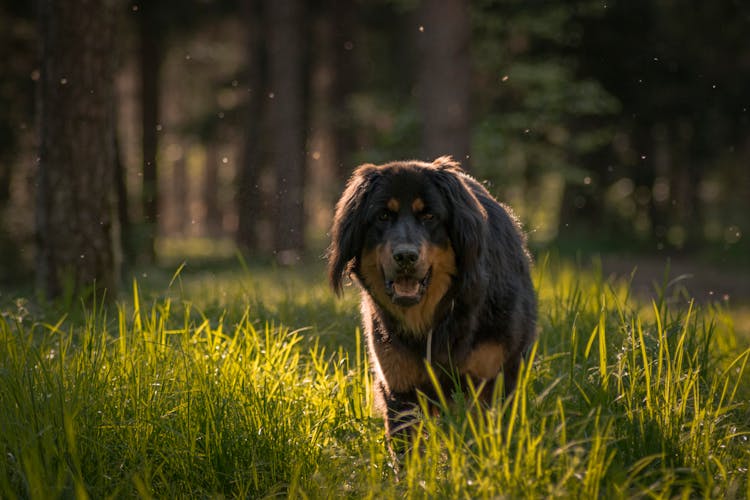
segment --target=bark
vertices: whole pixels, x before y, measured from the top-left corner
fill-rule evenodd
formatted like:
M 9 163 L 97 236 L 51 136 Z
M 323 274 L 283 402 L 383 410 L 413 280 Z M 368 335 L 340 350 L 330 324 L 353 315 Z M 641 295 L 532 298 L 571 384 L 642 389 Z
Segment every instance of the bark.
M 269 30 L 268 43 L 270 90 L 269 114 L 271 133 L 271 155 L 276 181 L 274 225 L 275 229 L 274 246 L 277 258 L 281 264 L 293 264 L 300 258 L 305 246 L 304 234 L 305 222 L 304 204 L 305 164 L 304 104 L 305 84 L 303 65 L 303 43 L 302 4 L 300 0 L 266 0 Z
M 114 105 L 115 92 L 113 76 L 115 72 L 114 41 L 114 3 L 100 0 L 41 0 L 39 4 L 41 52 L 41 76 L 39 84 L 39 166 L 37 200 L 37 283 L 41 292 L 50 298 L 60 297 L 64 293 L 80 294 L 95 282 L 97 290 L 107 289 L 112 298 L 118 281 L 114 253 L 113 190 L 116 159 Z
M 190 215 L 190 197 L 189 182 L 186 163 L 187 147 L 184 145 L 184 151 L 175 161 L 173 165 L 172 200 L 172 218 L 174 222 L 172 230 L 182 237 L 187 236 L 190 232 L 191 220 Z
M 351 162 L 351 157 L 355 150 L 354 125 L 348 103 L 350 97 L 356 86 L 356 71 L 354 59 L 355 51 L 354 43 L 355 39 L 356 21 L 355 2 L 338 2 L 334 0 L 328 0 L 327 7 L 330 13 L 331 21 L 332 50 L 333 62 L 330 89 L 333 132 L 333 152 L 332 157 L 341 186 L 336 186 L 335 191 L 340 191 L 344 183 L 349 177 L 355 166 Z
M 115 154 L 114 187 L 116 202 L 116 210 L 120 235 L 120 245 L 122 248 L 122 257 L 123 263 L 126 268 L 134 262 L 135 258 L 135 252 L 132 243 L 132 237 L 129 214 L 129 201 L 127 189 L 127 175 L 125 167 L 122 161 L 120 141 L 115 130 Z M 116 107 L 113 102 L 115 118 L 115 123 L 117 123 L 116 114 Z
M 308 193 L 306 198 L 308 217 L 307 224 L 314 230 L 327 230 L 330 224 L 331 211 L 336 199 L 353 167 L 351 163 L 343 158 L 348 154 L 343 150 L 348 147 L 346 143 L 351 136 L 352 127 L 344 125 L 349 121 L 346 107 L 347 91 L 343 88 L 340 53 L 351 52 L 350 41 L 345 40 L 344 27 L 339 25 L 341 15 L 339 11 L 351 10 L 351 4 L 346 2 L 337 8 L 332 0 L 323 2 L 311 21 L 310 88 L 309 110 L 310 120 L 310 131 L 308 139 L 309 156 L 307 189 Z
M 259 249 L 257 222 L 267 216 L 264 202 L 264 194 L 259 184 L 263 158 L 260 145 L 261 141 L 263 117 L 264 74 L 262 34 L 261 22 L 262 12 L 260 0 L 243 0 L 243 15 L 246 26 L 246 82 L 247 96 L 245 122 L 244 151 L 238 179 L 239 183 L 237 191 L 238 203 L 238 224 L 237 243 L 244 252 L 253 252 Z
M 158 148 L 158 130 L 160 115 L 160 74 L 162 62 L 162 47 L 157 6 L 149 2 L 142 2 L 139 23 L 140 51 L 139 58 L 141 85 L 142 152 L 143 159 L 142 194 L 143 220 L 146 234 L 142 257 L 148 262 L 154 262 L 156 257 L 155 242 L 158 231 L 159 203 L 157 158 Z
M 205 209 L 205 232 L 209 237 L 216 238 L 220 236 L 222 231 L 222 215 L 219 203 L 219 170 L 221 162 L 218 147 L 214 143 L 207 145 L 207 151 L 203 181 L 202 186 L 203 191 L 202 196 Z
M 469 115 L 471 74 L 470 55 L 470 17 L 468 0 L 422 0 L 417 21 L 419 25 L 419 44 L 418 87 L 423 125 L 422 155 L 426 161 L 442 155 L 451 155 L 465 167 L 469 168 L 470 152 L 470 138 Z

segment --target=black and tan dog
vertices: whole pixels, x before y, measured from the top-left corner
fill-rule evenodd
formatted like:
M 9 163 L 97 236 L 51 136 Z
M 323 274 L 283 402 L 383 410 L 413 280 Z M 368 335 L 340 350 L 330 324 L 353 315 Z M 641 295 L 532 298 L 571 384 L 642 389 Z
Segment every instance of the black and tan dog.
M 419 391 L 432 398 L 436 394 L 425 364 L 430 363 L 449 396 L 459 381 L 470 377 L 486 402 L 490 400 L 496 379 L 502 371 L 506 395 L 514 389 L 522 356 L 535 337 L 536 301 L 530 274 L 530 260 L 520 226 L 510 210 L 497 202 L 481 184 L 463 172 L 450 157 L 440 157 L 432 163 L 412 161 L 360 166 L 354 173 L 336 207 L 329 258 L 329 277 L 335 292 L 341 293 L 343 276 L 350 275 L 361 287 L 361 313 L 375 381 L 376 401 L 386 421 L 386 431 L 389 437 L 411 422 L 408 416 L 417 405 Z

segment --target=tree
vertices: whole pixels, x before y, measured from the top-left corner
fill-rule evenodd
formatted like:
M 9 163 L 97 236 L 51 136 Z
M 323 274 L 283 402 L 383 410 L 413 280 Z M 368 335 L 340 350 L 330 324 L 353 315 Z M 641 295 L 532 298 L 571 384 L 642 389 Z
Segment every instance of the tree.
M 152 2 L 142 2 L 140 6 L 141 11 L 139 19 L 139 38 L 140 42 L 139 59 L 141 86 L 142 155 L 143 159 L 142 194 L 143 217 L 146 233 L 146 241 L 143 255 L 148 262 L 154 262 L 156 257 L 155 240 L 158 229 L 158 217 L 159 211 L 157 155 L 158 149 L 158 131 L 161 101 L 160 96 L 160 74 L 163 56 L 162 13 L 160 6 Z
M 258 250 L 258 233 L 257 222 L 264 213 L 263 192 L 259 187 L 261 166 L 263 162 L 260 137 L 263 131 L 263 91 L 265 87 L 265 74 L 263 60 L 262 13 L 261 0 L 242 0 L 242 14 L 246 27 L 245 51 L 246 65 L 244 78 L 247 91 L 245 104 L 243 153 L 238 178 L 237 202 L 238 208 L 238 222 L 237 243 L 245 251 Z
M 347 179 L 355 166 L 351 162 L 351 156 L 355 149 L 354 128 L 348 101 L 356 87 L 356 79 L 357 73 L 354 62 L 354 44 L 355 32 L 359 27 L 355 2 L 338 2 L 334 0 L 326 0 L 322 3 L 320 25 L 323 32 L 318 33 L 318 42 L 319 58 L 328 66 L 329 78 L 323 105 L 330 107 L 329 118 L 332 134 L 330 159 L 338 178 Z M 339 190 L 342 186 L 336 186 L 335 191 Z
M 222 222 L 222 211 L 219 205 L 219 170 L 221 162 L 218 148 L 216 142 L 212 141 L 207 146 L 204 175 L 201 182 L 202 188 L 202 199 L 205 209 L 205 232 L 211 237 L 216 238 L 221 234 Z
M 102 2 L 94 0 L 41 0 L 39 4 L 39 28 L 41 40 L 41 72 L 39 86 L 39 158 L 37 212 L 37 232 L 38 250 L 37 281 L 40 291 L 51 299 L 69 291 L 78 295 L 95 281 L 97 289 L 114 290 L 117 283 L 112 202 L 116 158 L 115 143 L 114 97 L 115 47 L 115 19 L 114 2 Z
M 269 95 L 270 151 L 276 182 L 274 219 L 275 225 L 274 246 L 277 258 L 281 263 L 292 264 L 298 259 L 305 247 L 304 231 L 305 225 L 304 203 L 305 163 L 305 126 L 305 81 L 303 68 L 304 54 L 303 19 L 302 4 L 301 0 L 267 0 L 265 5 L 268 18 Z
M 0 89 L 0 282 L 24 279 L 30 267 L 23 257 L 24 242 L 31 236 L 32 230 L 19 235 L 13 226 L 28 228 L 28 221 L 14 216 L 12 225 L 8 223 L 13 202 L 12 183 L 24 169 L 20 157 L 25 153 L 33 133 L 33 119 L 30 110 L 33 106 L 34 94 L 33 76 L 37 63 L 37 41 L 35 37 L 33 4 L 19 0 L 13 0 L 0 3 Z M 28 210 L 21 209 L 21 213 L 28 214 Z
M 622 112 L 609 121 L 617 130 L 617 137 L 608 153 L 617 178 L 629 180 L 633 186 L 623 200 L 629 209 L 620 214 L 614 237 L 622 237 L 621 226 L 630 225 L 643 242 L 687 250 L 704 241 L 707 229 L 726 227 L 739 220 L 735 210 L 722 214 L 722 206 L 731 206 L 736 197 L 747 200 L 746 183 L 732 185 L 731 166 L 742 163 L 738 146 L 748 134 L 746 97 L 750 72 L 750 44 L 746 35 L 750 10 L 747 2 L 706 2 L 686 10 L 679 2 L 634 0 L 629 2 L 616 2 L 608 8 L 594 9 L 592 16 L 584 8 L 579 11 L 582 33 L 580 49 L 576 53 L 581 73 L 593 77 L 622 103 Z M 714 229 L 713 240 L 724 241 L 723 231 Z
M 419 52 L 418 81 L 423 129 L 422 155 L 428 160 L 448 153 L 467 167 L 470 154 L 470 136 L 469 115 L 471 74 L 470 55 L 470 37 L 471 31 L 468 0 L 423 0 L 418 12 L 419 34 Z

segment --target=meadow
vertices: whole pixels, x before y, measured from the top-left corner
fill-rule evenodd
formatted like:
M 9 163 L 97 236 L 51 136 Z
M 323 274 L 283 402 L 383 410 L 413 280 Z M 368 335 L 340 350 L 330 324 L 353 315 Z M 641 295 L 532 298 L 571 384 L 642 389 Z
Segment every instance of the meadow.
M 385 449 L 382 422 L 371 416 L 370 375 L 359 332 L 358 295 L 352 286 L 337 300 L 326 286 L 322 263 L 294 270 L 233 260 L 214 266 L 179 265 L 140 273 L 114 305 L 97 302 L 40 307 L 31 300 L 5 301 L 0 327 L 0 498 L 238 497 L 349 498 L 750 498 L 750 376 L 748 338 L 738 335 L 733 312 L 725 304 L 696 303 L 667 277 L 655 285 L 653 298 L 632 296 L 628 280 L 612 280 L 593 268 L 542 255 L 535 266 L 535 282 L 539 296 L 539 340 L 523 368 L 515 398 L 496 400 L 490 409 L 477 409 L 472 393 L 441 396 L 441 414 L 424 416 L 415 444 L 397 473 Z

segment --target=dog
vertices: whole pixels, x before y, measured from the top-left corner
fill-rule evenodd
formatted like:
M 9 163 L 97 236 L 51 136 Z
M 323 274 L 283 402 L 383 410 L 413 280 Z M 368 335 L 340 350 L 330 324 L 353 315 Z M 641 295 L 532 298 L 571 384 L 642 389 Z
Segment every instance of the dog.
M 482 185 L 462 170 L 458 162 L 446 156 L 429 163 L 418 161 L 399 161 L 382 165 L 366 164 L 356 168 L 335 208 L 328 258 L 329 281 L 338 296 L 348 275 L 361 288 L 361 314 L 374 383 L 375 405 L 384 418 L 387 441 L 413 427 L 420 392 L 435 402 L 437 393 L 428 365 L 445 394 L 452 394 L 457 380 L 474 384 L 483 404 L 489 404 L 501 372 L 505 396 L 514 390 L 522 358 L 536 337 L 536 298 L 530 274 L 531 259 L 521 227 L 512 210 L 496 201 Z

